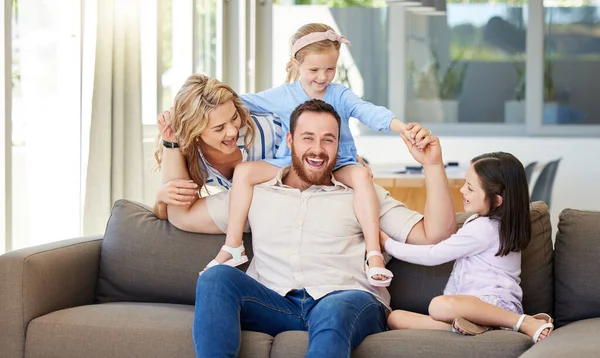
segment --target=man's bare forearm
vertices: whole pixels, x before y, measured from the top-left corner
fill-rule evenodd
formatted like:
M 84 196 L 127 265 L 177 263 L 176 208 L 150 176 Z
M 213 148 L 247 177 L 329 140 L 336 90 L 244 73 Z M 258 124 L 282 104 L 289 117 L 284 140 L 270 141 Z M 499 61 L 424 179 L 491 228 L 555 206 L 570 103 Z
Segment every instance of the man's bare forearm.
M 450 192 L 448 181 L 443 164 L 437 164 L 433 165 L 424 165 L 425 183 L 427 195 L 426 203 L 424 213 L 424 227 L 428 243 L 433 244 L 437 243 L 447 238 L 456 231 L 454 206 Z

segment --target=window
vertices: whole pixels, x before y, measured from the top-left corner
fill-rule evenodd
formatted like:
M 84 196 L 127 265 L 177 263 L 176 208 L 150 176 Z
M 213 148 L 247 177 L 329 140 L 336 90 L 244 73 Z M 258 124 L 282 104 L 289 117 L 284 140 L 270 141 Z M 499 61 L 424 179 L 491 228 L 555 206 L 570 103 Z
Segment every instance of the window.
M 80 232 L 80 159 L 80 132 L 81 8 L 79 0 L 69 0 L 54 2 L 39 0 L 20 1 L 14 0 L 12 12 L 12 235 L 12 249 L 39 244 L 69 237 L 77 237 Z
M 12 132 L 6 134 L 2 131 L 2 146 L 10 150 L 12 163 L 10 167 L 1 160 L 2 176 L 6 172 L 12 182 L 10 195 L 6 195 L 6 185 L 2 194 L 1 227 L 8 219 L 7 232 L 13 231 L 1 248 L 16 249 L 80 235 L 82 231 L 82 183 L 88 154 L 79 150 L 85 147 L 81 133 L 89 129 L 89 123 L 82 123 L 82 116 L 89 117 L 91 92 L 85 82 L 94 78 L 93 66 L 82 67 L 82 57 L 93 56 L 95 40 L 95 29 L 96 5 L 94 1 L 86 5 L 84 14 L 81 0 L 67 0 L 56 2 L 41 0 L 13 0 L 11 14 L 11 47 L 12 65 L 11 73 L 5 75 L 5 81 L 11 81 L 11 92 L 6 95 L 12 110 L 6 120 L 11 120 Z M 156 136 L 155 120 L 158 111 L 170 107 L 173 97 L 187 76 L 196 71 L 217 77 L 222 75 L 222 31 L 218 27 L 222 22 L 223 1 L 219 0 L 145 0 L 141 16 L 142 28 L 142 85 L 143 121 L 148 129 L 146 139 Z M 152 158 L 153 145 L 148 140 L 145 144 L 146 158 Z M 83 36 L 94 36 L 89 45 L 82 48 Z M 155 189 L 145 185 L 152 198 Z M 8 138 L 9 143 L 4 144 L 4 137 Z M 91 17 L 84 22 L 82 16 Z M 86 23 L 86 33 L 81 33 Z M 0 241 L 5 240 L 3 231 Z
M 194 72 L 206 74 L 207 76 L 221 78 L 221 58 L 217 51 L 219 51 L 221 40 L 217 30 L 217 20 L 221 12 L 217 2 L 220 0 L 197 0 L 194 9 L 195 18 L 194 22 Z
M 579 125 L 600 124 L 600 104 L 597 98 L 597 94 L 600 90 L 600 83 L 589 79 L 600 75 L 600 1 L 579 1 L 564 7 L 561 1 L 546 1 L 544 3 L 544 25 L 545 29 L 543 90 L 544 90 L 543 125 Z
M 600 46 L 599 0 L 482 0 L 390 1 L 280 0 L 274 2 L 272 50 L 273 62 L 272 85 L 280 85 L 284 79 L 290 35 L 301 25 L 308 22 L 323 22 L 329 24 L 352 40 L 352 46 L 342 50 L 337 81 L 345 84 L 364 99 L 389 108 L 401 119 L 423 123 L 440 135 L 467 135 L 522 136 L 535 135 L 564 136 L 577 135 L 594 136 L 600 133 L 600 103 L 594 99 L 597 84 L 589 79 L 600 73 Z M 357 124 L 358 132 L 365 135 L 382 134 Z
M 213 77 L 219 77 L 221 73 L 220 39 L 217 33 L 217 21 L 221 15 L 221 8 L 218 0 L 154 0 L 144 5 L 142 20 L 143 61 L 142 65 L 144 97 L 143 120 L 144 124 L 154 125 L 156 120 L 156 114 L 171 107 L 173 99 L 187 77 L 193 73 L 201 73 Z
M 513 116 L 507 115 L 514 100 L 522 102 L 524 94 L 519 85 L 520 79 L 525 77 L 526 30 L 525 25 L 524 6 L 495 1 L 471 2 L 452 2 L 445 5 L 445 10 L 420 6 L 404 7 L 407 45 L 406 57 L 407 81 L 405 116 L 406 120 L 427 123 L 502 123 L 507 122 L 524 123 L 524 107 L 518 107 Z M 396 41 L 404 41 L 396 37 Z

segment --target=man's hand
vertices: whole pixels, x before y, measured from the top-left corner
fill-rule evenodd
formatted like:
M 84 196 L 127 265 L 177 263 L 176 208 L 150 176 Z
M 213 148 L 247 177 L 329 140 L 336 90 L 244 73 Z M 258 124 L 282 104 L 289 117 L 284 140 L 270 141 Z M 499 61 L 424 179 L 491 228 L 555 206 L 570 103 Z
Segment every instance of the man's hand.
M 177 139 L 171 125 L 172 121 L 171 116 L 171 112 L 167 110 L 159 114 L 157 120 L 158 129 L 161 136 L 162 140 L 169 142 L 177 142 Z
M 424 166 L 431 165 L 437 165 L 442 164 L 442 156 L 440 143 L 438 138 L 430 133 L 432 132 L 425 128 L 420 124 L 414 123 L 410 123 L 407 125 L 408 139 L 406 134 L 401 133 L 401 137 L 405 143 L 409 151 L 415 160 Z

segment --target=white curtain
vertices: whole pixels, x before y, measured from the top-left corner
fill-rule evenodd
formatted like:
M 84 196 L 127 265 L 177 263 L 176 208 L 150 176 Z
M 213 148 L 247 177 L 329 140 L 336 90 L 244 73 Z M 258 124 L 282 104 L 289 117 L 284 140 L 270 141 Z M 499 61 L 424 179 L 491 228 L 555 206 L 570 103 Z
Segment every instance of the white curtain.
M 87 153 L 87 174 L 82 181 L 84 198 L 83 225 L 83 235 L 103 233 L 114 201 L 123 198 L 139 201 L 143 201 L 144 173 L 141 108 L 140 0 L 100 0 L 88 2 L 86 6 L 95 6 L 97 10 L 97 17 L 95 53 L 93 57 L 94 67 L 89 112 L 89 124 L 83 126 L 83 153 Z

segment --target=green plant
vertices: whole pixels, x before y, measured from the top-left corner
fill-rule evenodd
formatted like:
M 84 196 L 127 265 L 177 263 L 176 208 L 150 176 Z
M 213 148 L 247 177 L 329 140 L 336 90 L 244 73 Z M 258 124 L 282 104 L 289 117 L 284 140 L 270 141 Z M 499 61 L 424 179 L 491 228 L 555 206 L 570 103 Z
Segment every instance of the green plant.
M 463 51 L 451 61 L 444 71 L 442 71 L 439 57 L 436 50 L 432 45 L 431 50 L 433 62 L 420 71 L 415 68 L 414 62 L 409 62 L 409 72 L 411 76 L 413 85 L 416 89 L 417 97 L 424 99 L 435 99 L 450 100 L 455 99 L 461 94 L 468 65 L 467 63 L 460 63 L 463 56 Z
M 544 101 L 549 102 L 556 101 L 556 97 L 557 91 L 553 77 L 552 72 L 552 60 L 547 55 L 544 60 L 544 78 L 543 83 L 544 97 Z M 518 101 L 523 101 L 525 97 L 526 79 L 525 66 L 515 63 L 514 66 L 517 73 L 518 78 L 518 82 L 515 88 L 515 99 Z
M 516 86 L 515 87 L 515 99 L 518 101 L 523 101 L 525 97 L 525 83 L 526 79 L 525 74 L 525 66 L 521 66 L 518 62 L 514 62 L 513 65 L 515 70 L 517 74 L 518 81 Z
M 336 75 L 335 82 L 340 83 L 351 89 L 352 89 L 351 81 L 350 80 L 349 76 L 349 72 L 355 65 L 356 64 L 349 65 L 351 66 L 347 66 L 341 61 L 340 61 L 337 66 L 337 70 Z
M 543 98 L 545 102 L 552 102 L 557 100 L 557 89 L 553 77 L 552 56 L 549 50 L 548 41 L 550 37 L 550 29 L 552 22 L 552 12 L 550 12 L 548 23 L 548 32 L 545 39 L 544 50 L 544 71 L 543 86 L 544 96 Z M 514 67 L 518 77 L 518 82 L 515 88 L 515 99 L 519 101 L 523 101 L 525 97 L 526 77 L 525 65 L 521 65 L 515 62 Z

